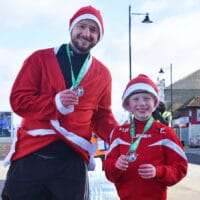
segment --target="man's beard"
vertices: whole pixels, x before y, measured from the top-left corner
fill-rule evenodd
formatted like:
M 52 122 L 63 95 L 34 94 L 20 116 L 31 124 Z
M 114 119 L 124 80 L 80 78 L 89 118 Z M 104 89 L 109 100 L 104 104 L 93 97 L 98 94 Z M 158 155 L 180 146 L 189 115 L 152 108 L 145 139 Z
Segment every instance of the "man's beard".
M 89 44 L 89 46 L 85 47 L 80 46 L 78 41 L 76 40 L 78 39 L 75 39 L 71 38 L 71 41 L 75 49 L 74 48 L 75 52 L 77 49 L 80 53 L 85 54 L 89 52 L 96 44 L 92 43 Z

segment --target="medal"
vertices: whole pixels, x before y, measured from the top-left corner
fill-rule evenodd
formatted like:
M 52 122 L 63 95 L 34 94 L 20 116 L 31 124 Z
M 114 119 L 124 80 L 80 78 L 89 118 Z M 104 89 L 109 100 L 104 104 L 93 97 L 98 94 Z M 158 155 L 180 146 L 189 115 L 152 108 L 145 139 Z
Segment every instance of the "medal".
M 82 86 L 79 86 L 79 87 L 72 89 L 77 93 L 75 94 L 79 97 L 83 96 L 84 92 L 84 90 Z
M 81 87 L 78 87 L 76 91 L 77 91 L 77 96 L 79 97 L 83 96 L 84 92 L 84 91 L 83 87 L 79 86 Z
M 126 154 L 126 156 L 128 160 L 128 162 L 132 162 L 136 161 L 138 154 L 135 152 L 128 151 Z
M 76 79 L 73 71 L 73 69 L 71 59 L 69 45 L 70 44 L 66 45 L 66 49 L 69 62 L 70 66 L 71 75 L 72 81 L 72 88 L 75 92 L 76 91 L 77 96 L 79 97 L 83 96 L 84 92 L 84 91 L 83 87 L 79 86 L 87 70 L 86 71 L 88 64 L 88 62 L 90 58 L 90 54 L 88 54 L 77 76 L 77 77 Z
M 128 162 L 132 162 L 136 161 L 136 160 L 138 156 L 138 154 L 136 152 L 137 149 L 144 134 L 147 130 L 149 130 L 152 124 L 154 119 L 152 117 L 150 118 L 149 119 L 145 125 L 141 135 L 134 141 L 135 133 L 135 122 L 133 121 L 130 128 L 130 134 L 131 138 L 132 142 L 131 140 L 131 146 L 130 144 L 129 150 L 126 154 L 126 156 L 128 160 Z

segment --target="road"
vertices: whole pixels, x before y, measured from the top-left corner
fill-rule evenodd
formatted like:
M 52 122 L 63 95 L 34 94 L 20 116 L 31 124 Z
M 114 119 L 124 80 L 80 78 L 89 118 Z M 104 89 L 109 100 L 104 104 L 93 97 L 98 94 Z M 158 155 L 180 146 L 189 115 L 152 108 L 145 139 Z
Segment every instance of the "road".
M 188 162 L 194 164 L 200 164 L 200 148 L 187 148 L 186 150 L 185 148 L 186 155 L 188 159 Z

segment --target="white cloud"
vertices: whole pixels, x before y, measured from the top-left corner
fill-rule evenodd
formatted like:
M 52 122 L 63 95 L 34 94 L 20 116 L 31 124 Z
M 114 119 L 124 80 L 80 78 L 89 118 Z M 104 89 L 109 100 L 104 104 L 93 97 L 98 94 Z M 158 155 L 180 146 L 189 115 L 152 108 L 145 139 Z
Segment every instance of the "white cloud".
M 50 20 L 50 23 L 59 23 L 59 21 L 63 21 L 68 20 L 77 8 L 82 5 L 86 4 L 89 1 L 74 0 L 73 3 L 65 0 L 34 0 L 30 1 L 24 0 L 3 0 L 3 2 L 1 2 L 0 13 L 1 11 L 1 18 L 0 23 L 1 25 L 13 28 L 21 28 L 24 26 L 36 23 L 38 23 L 41 21 L 46 21 L 47 24 Z
M 70 17 L 80 6 L 90 4 L 98 6 L 104 15 L 105 27 L 105 35 L 103 39 L 92 52 L 98 58 L 107 65 L 111 72 L 113 79 L 113 107 L 115 113 L 122 112 L 121 103 L 121 97 L 124 89 L 129 79 L 128 31 L 128 6 L 131 5 L 134 12 L 149 12 L 151 18 L 155 23 L 146 25 L 140 23 L 140 16 L 133 16 L 132 31 L 132 71 L 134 77 L 140 73 L 145 73 L 156 80 L 159 68 L 164 67 L 168 68 L 171 63 L 173 64 L 173 82 L 200 68 L 199 54 L 200 50 L 200 31 L 198 28 L 198 22 L 200 18 L 200 7 L 199 0 L 179 0 L 175 1 L 161 0 L 149 0 L 143 2 L 127 0 L 121 1 L 110 0 L 110 1 L 103 0 L 99 1 L 85 0 L 75 0 L 71 1 L 61 0 L 34 0 L 30 1 L 24 0 L 2 0 L 0 10 L 0 26 L 2 27 L 0 31 L 1 36 L 0 41 L 0 86 L 1 84 L 0 95 L 4 97 L 0 99 L 0 109 L 9 109 L 9 103 L 8 99 L 11 86 L 25 58 L 36 48 L 47 47 L 55 44 L 59 45 L 65 37 L 66 28 Z M 166 84 L 170 83 L 169 71 L 165 70 Z M 62 31 L 64 36 L 60 35 Z

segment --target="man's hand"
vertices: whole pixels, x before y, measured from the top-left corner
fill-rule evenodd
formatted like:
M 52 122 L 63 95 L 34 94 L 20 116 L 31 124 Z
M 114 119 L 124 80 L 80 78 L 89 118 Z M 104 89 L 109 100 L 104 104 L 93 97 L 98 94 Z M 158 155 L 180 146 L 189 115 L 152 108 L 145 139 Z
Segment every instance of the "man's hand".
M 67 106 L 73 105 L 77 105 L 78 103 L 78 97 L 76 91 L 75 91 L 68 89 L 67 90 L 61 91 L 60 94 L 60 100 L 64 107 L 67 108 L 69 107 Z

